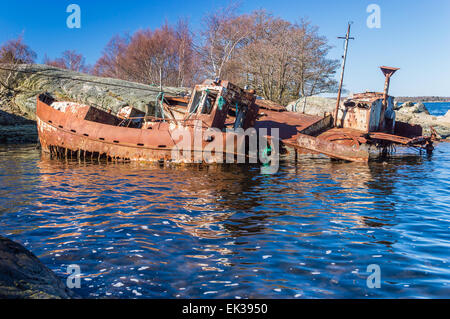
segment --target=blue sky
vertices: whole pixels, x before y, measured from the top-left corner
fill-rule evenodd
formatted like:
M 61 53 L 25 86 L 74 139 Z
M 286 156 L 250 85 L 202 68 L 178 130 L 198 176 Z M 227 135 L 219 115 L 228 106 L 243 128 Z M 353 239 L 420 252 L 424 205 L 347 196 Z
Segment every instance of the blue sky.
M 335 47 L 330 53 L 330 58 L 340 58 L 343 51 L 343 42 L 336 37 L 345 35 L 347 21 L 353 21 L 352 34 L 356 39 L 350 45 L 345 80 L 345 87 L 352 92 L 383 89 L 384 79 L 378 68 L 381 64 L 402 68 L 391 80 L 391 92 L 394 96 L 407 95 L 433 95 L 450 96 L 450 1 L 446 0 L 411 1 L 407 0 L 356 0 L 338 1 L 334 0 L 292 1 L 242 0 L 240 9 L 242 13 L 264 8 L 276 15 L 293 22 L 305 17 L 320 28 L 320 34 L 328 38 L 329 43 Z M 74 49 L 83 54 L 89 64 L 93 64 L 101 55 L 101 51 L 112 36 L 118 33 L 133 32 L 140 28 L 157 28 L 166 20 L 174 24 L 179 17 L 188 17 L 194 30 L 200 30 L 202 16 L 214 6 L 222 6 L 226 1 L 207 0 L 189 1 L 176 0 L 144 1 L 139 0 L 121 1 L 50 0 L 44 1 L 31 0 L 11 1 L 0 0 L 0 43 L 24 33 L 25 40 L 38 54 L 38 62 L 42 62 L 45 53 L 54 58 L 67 49 Z M 71 2 L 81 6 L 81 29 L 69 29 L 66 25 L 67 16 L 66 9 Z M 366 11 L 367 6 L 372 3 L 381 6 L 381 29 L 369 29 L 365 23 L 369 15 Z

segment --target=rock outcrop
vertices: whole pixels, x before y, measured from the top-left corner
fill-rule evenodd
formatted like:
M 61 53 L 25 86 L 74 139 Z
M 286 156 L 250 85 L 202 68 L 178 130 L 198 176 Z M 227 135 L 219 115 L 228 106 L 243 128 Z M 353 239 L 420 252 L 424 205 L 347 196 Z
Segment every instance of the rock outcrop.
M 3 88 L 3 94 L 0 95 L 0 105 L 7 106 L 11 109 L 15 110 L 19 115 L 31 120 L 35 119 L 36 97 L 43 92 L 48 92 L 53 95 L 58 99 L 62 99 L 73 100 L 85 104 L 98 106 L 105 109 L 110 109 L 115 112 L 124 106 L 130 105 L 144 112 L 153 112 L 156 98 L 159 93 L 159 87 L 147 85 L 115 79 L 99 77 L 44 65 L 20 65 L 17 69 L 18 72 L 13 72 L 11 81 L 14 91 L 5 92 Z M 175 95 L 186 93 L 187 89 L 183 88 L 163 87 L 164 92 Z
M 1 236 L 0 237 L 0 299 L 69 299 L 77 296 L 69 289 L 63 283 L 54 273 L 38 260 L 38 258 L 21 245 Z
M 334 99 L 327 98 L 316 96 L 306 97 L 306 104 L 305 102 L 305 98 L 301 98 L 288 104 L 287 109 L 290 111 L 294 111 L 308 114 L 312 115 L 323 116 L 325 112 L 330 113 L 334 113 L 336 106 L 336 100 Z
M 15 68 L 16 72 L 0 70 L 0 74 L 10 73 L 9 81 L 10 85 L 9 89 L 0 86 L 0 143 L 24 143 L 37 141 L 37 133 L 35 123 L 30 121 L 35 120 L 36 97 L 43 92 L 47 92 L 59 99 L 72 100 L 85 104 L 92 105 L 115 112 L 124 106 L 130 105 L 142 111 L 153 114 L 156 97 L 159 93 L 159 87 L 130 82 L 116 79 L 99 77 L 44 65 L 20 65 Z M 186 94 L 189 90 L 185 88 L 163 87 L 164 92 L 173 95 L 179 95 Z M 12 68 L 8 65 L 0 65 L 4 68 Z
M 37 129 L 36 124 L 34 121 L 27 119 L 22 116 L 16 115 L 14 110 L 4 108 L 0 110 L 0 144 L 14 144 L 37 143 Z
M 400 105 L 396 108 L 397 113 L 407 114 L 420 113 L 424 113 L 430 115 L 429 111 L 428 110 L 423 103 L 419 103 L 415 104 L 411 102 L 407 102 L 407 103 Z
M 415 104 L 411 103 L 405 103 L 401 105 L 400 104 L 399 108 L 396 112 L 396 120 L 404 122 L 415 125 L 421 125 L 424 131 L 424 135 L 431 135 L 431 128 L 433 128 L 442 139 L 450 139 L 450 110 L 446 115 L 442 116 L 437 116 L 431 115 L 427 109 L 424 104 L 420 103 Z

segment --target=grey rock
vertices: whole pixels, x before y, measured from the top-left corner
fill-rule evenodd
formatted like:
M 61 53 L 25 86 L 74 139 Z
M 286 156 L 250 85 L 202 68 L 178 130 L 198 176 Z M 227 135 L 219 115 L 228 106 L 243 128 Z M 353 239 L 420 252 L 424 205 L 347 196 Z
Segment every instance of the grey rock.
M 396 112 L 396 120 L 404 122 L 415 125 L 421 125 L 423 128 L 423 135 L 431 135 L 431 127 L 433 127 L 441 138 L 446 139 L 450 137 L 450 117 L 442 116 L 433 116 L 425 112 L 413 113 L 415 112 L 401 112 L 401 110 Z
M 415 107 L 417 111 L 415 112 L 417 113 L 421 113 L 423 112 L 427 114 L 430 114 L 428 110 L 424 104 L 422 103 L 418 103 L 414 105 L 416 106 Z
M 0 144 L 33 144 L 38 142 L 38 136 L 37 127 L 35 123 L 30 124 L 6 125 L 7 126 L 0 125 Z
M 450 122 L 450 110 L 448 110 L 446 114 L 443 116 L 443 120 L 446 121 Z
M 39 261 L 37 257 L 21 245 L 4 237 L 0 236 L 0 299 L 63 299 L 76 298 L 75 293 L 66 287 L 63 283 L 52 271 Z
M 312 96 L 310 97 L 306 97 L 306 105 L 305 102 L 305 98 L 301 98 L 288 104 L 287 109 L 289 111 L 294 111 L 298 112 L 312 115 L 323 116 L 325 112 L 330 113 L 334 112 L 336 105 L 336 100 L 334 99 L 327 98 L 316 96 Z
M 36 143 L 38 139 L 37 138 L 37 129 L 36 124 L 34 121 L 27 119 L 22 116 L 16 115 L 12 110 L 0 107 L 0 144 L 17 144 Z
M 410 107 L 414 106 L 414 102 L 409 101 L 404 103 L 400 106 L 403 107 Z
M 95 106 L 116 112 L 123 106 L 130 105 L 145 112 L 153 113 L 156 98 L 159 93 L 159 86 L 147 85 L 110 78 L 99 77 L 44 65 L 36 64 L 32 65 L 21 65 L 17 68 L 18 72 L 12 73 L 13 92 L 2 88 L 0 94 L 0 105 L 10 109 L 14 113 L 31 120 L 35 120 L 36 97 L 43 92 L 47 92 L 59 99 L 73 100 L 81 103 Z M 164 91 L 172 95 L 179 95 L 188 93 L 187 88 L 163 87 Z M 3 68 L 9 65 L 2 65 Z
M 423 103 L 419 103 L 410 105 L 402 104 L 402 106 L 398 111 L 398 112 L 408 114 L 419 113 L 423 113 L 428 115 L 430 114 L 428 110 Z

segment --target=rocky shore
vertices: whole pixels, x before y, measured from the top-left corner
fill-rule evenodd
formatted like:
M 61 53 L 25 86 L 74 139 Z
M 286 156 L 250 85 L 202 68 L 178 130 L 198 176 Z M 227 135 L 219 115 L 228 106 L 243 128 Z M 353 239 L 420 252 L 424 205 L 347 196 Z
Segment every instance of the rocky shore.
M 0 236 L 0 299 L 63 299 L 76 298 L 76 296 L 54 273 L 38 260 L 38 258 L 21 245 L 4 237 Z
M 47 92 L 59 99 L 75 101 L 109 110 L 118 111 L 121 107 L 130 105 L 150 114 L 154 111 L 155 100 L 159 92 L 159 87 L 130 82 L 116 79 L 98 77 L 86 74 L 44 65 L 36 64 L 32 65 L 21 65 L 14 67 L 15 71 L 10 73 L 9 81 L 10 85 L 9 89 L 0 86 L 0 143 L 37 143 L 37 132 L 35 122 L 36 97 L 43 92 Z M 174 95 L 185 94 L 189 91 L 185 88 L 163 87 L 164 91 Z M 5 68 L 12 68 L 8 65 L 0 65 Z M 9 71 L 1 70 L 2 74 Z
M 435 116 L 431 115 L 423 103 L 406 102 L 402 104 L 397 104 L 395 108 L 396 110 L 396 119 L 399 121 L 406 122 L 414 125 L 418 124 L 422 126 L 424 130 L 424 134 L 431 135 L 431 128 L 434 128 L 438 134 L 442 139 L 450 139 L 450 109 L 446 114 L 442 116 Z
M 20 113 L 15 110 L 0 107 L 0 144 L 18 144 L 37 143 L 37 130 L 35 121 L 26 118 L 20 115 L 16 115 L 15 113 Z

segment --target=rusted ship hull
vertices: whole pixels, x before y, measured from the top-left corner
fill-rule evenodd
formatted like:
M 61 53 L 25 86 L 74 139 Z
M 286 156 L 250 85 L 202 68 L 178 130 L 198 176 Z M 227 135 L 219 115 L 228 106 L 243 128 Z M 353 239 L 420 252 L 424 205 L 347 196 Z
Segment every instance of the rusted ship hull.
M 181 127 L 172 122 L 166 121 L 155 122 L 146 129 L 141 129 L 118 126 L 96 122 L 96 121 L 113 122 L 114 117 L 106 112 L 91 108 L 87 106 L 74 103 L 68 103 L 59 110 L 44 102 L 42 98 L 38 98 L 36 111 L 39 139 L 43 151 L 53 155 L 76 158 L 122 160 L 165 163 L 204 162 L 203 152 L 207 149 L 208 142 L 203 139 L 199 141 L 194 141 L 194 125 L 188 125 Z M 244 137 L 231 133 L 224 133 L 220 135 L 223 140 L 222 144 L 226 145 L 228 139 L 234 139 L 234 148 L 230 150 L 224 148 L 222 152 L 218 151 L 209 158 L 207 162 L 222 162 L 240 156 L 244 156 L 248 158 L 248 154 L 239 153 L 239 143 L 243 142 Z M 174 159 L 174 149 L 176 154 L 178 145 L 184 145 L 190 142 L 190 154 L 179 153 L 180 157 Z M 191 141 L 183 141 L 183 137 L 177 136 L 181 134 L 175 134 L 177 130 L 190 130 Z

